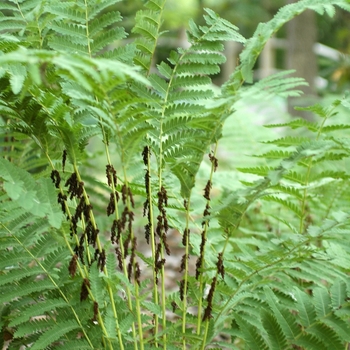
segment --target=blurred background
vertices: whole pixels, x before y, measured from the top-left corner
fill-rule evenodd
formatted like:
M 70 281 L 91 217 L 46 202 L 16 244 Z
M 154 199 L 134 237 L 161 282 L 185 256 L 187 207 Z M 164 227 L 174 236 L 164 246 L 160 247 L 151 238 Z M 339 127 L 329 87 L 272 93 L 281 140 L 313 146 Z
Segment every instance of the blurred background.
M 325 15 L 321 16 L 312 11 L 308 11 L 299 16 L 282 28 L 272 40 L 267 45 L 256 66 L 255 78 L 259 79 L 267 76 L 282 69 L 296 69 L 296 75 L 305 78 L 309 85 L 304 92 L 311 95 L 322 94 L 328 91 L 335 92 L 348 88 L 350 84 L 350 61 L 348 56 L 350 52 L 350 14 L 340 10 L 332 17 Z M 164 16 L 163 30 L 167 30 L 159 44 L 157 62 L 166 59 L 170 50 L 187 44 L 185 31 L 191 18 L 197 23 L 203 23 L 203 8 L 208 7 L 238 27 L 241 34 L 247 38 L 251 37 L 259 23 L 269 21 L 275 15 L 279 8 L 298 0 L 167 0 L 166 9 Z M 238 56 L 242 48 L 238 43 L 226 43 L 226 50 L 227 62 L 223 65 L 221 74 L 212 78 L 217 86 L 224 82 L 234 69 L 238 61 Z M 142 8 L 144 1 L 139 0 L 121 2 L 116 5 L 124 18 L 124 24 L 129 33 L 134 23 L 134 15 L 137 10 Z

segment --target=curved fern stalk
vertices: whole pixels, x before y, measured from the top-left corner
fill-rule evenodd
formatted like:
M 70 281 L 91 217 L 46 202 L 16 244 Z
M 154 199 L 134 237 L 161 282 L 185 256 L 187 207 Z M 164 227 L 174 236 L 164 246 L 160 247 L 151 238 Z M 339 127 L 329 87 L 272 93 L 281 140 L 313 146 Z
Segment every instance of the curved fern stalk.
M 244 49 L 240 55 L 240 64 L 228 81 L 224 84 L 223 89 L 224 93 L 235 95 L 238 91 L 244 82 L 253 83 L 253 68 L 257 59 L 269 38 L 273 36 L 282 26 L 296 16 L 300 14 L 307 9 L 313 10 L 320 14 L 326 12 L 329 16 L 333 16 L 335 13 L 335 5 L 345 10 L 350 11 L 350 4 L 345 0 L 325 0 L 320 3 L 313 0 L 305 0 L 284 6 L 280 9 L 273 19 L 268 22 L 259 24 L 253 36 L 249 39 L 247 41 Z

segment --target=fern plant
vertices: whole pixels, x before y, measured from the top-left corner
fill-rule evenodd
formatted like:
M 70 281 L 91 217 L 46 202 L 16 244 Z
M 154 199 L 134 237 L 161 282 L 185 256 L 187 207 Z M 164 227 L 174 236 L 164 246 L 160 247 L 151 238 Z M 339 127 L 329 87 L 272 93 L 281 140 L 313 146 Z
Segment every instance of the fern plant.
M 254 155 L 266 165 L 239 169 L 248 176 L 237 186 L 220 181 L 219 148 L 225 121 L 233 115 L 239 101 L 252 95 L 298 95 L 297 86 L 304 84 L 302 79 L 288 77 L 287 71 L 253 84 L 252 73 L 255 62 L 266 42 L 283 24 L 306 9 L 333 15 L 336 7 L 350 11 L 350 5 L 344 0 L 305 0 L 283 7 L 270 22 L 259 25 L 251 39 L 244 39 L 234 25 L 206 8 L 202 27 L 190 21 L 188 35 L 190 47 L 172 51 L 167 61 L 153 65 L 159 37 L 163 35 L 162 22 L 165 0 L 151 0 L 135 15 L 134 42 L 114 48 L 126 35 L 115 0 L 50 1 L 26 0 L 0 3 L 0 85 L 1 142 L 0 177 L 0 262 L 1 338 L 9 349 L 188 349 L 345 349 L 349 344 L 349 215 L 347 211 L 349 174 L 347 163 L 350 149 L 346 131 L 350 125 L 337 121 L 337 110 L 349 109 L 348 97 L 338 99 L 330 106 L 315 105 L 307 108 L 320 118 L 317 123 L 298 119 L 266 126 L 303 130 L 303 136 L 283 132 L 278 139 L 265 141 L 270 150 Z M 223 43 L 226 39 L 244 43 L 239 66 L 218 93 L 214 93 L 211 76 L 218 73 L 224 60 Z M 181 232 L 181 254 L 178 258 L 179 279 L 176 291 L 167 290 L 168 264 L 174 248 L 169 239 L 175 232 Z M 223 190 L 218 196 L 212 189 L 218 186 Z M 147 244 L 149 254 L 139 248 Z M 189 259 L 197 261 L 192 268 Z

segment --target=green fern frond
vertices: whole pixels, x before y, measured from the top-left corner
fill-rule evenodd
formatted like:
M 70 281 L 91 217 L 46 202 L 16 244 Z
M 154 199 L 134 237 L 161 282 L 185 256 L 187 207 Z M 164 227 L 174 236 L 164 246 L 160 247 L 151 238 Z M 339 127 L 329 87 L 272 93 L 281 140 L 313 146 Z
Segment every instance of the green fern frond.
M 310 334 L 302 334 L 295 342 L 296 346 L 299 346 L 305 349 L 316 350 L 320 349 L 324 350 L 328 350 L 328 349 L 324 343 L 317 338 L 317 337 Z
M 125 38 L 126 34 L 123 28 L 117 27 L 117 23 L 122 19 L 118 11 L 114 11 L 103 13 L 109 7 L 115 4 L 115 2 L 109 1 L 103 1 L 90 8 L 85 2 L 81 1 L 76 3 L 66 3 L 54 6 L 48 6 L 47 10 L 56 15 L 57 19 L 48 26 L 52 32 L 49 38 L 48 45 L 53 49 L 59 51 L 71 52 L 72 53 L 77 52 L 84 55 L 93 56 L 98 56 L 101 51 L 105 49 L 115 41 Z
M 248 323 L 246 322 L 244 318 L 243 318 L 237 314 L 235 316 L 235 320 L 239 326 L 243 338 L 247 344 L 249 349 L 253 350 L 254 349 L 269 349 L 269 348 L 261 334 L 253 327 Z
M 327 349 L 338 349 L 340 350 L 344 348 L 344 345 L 342 341 L 335 331 L 331 328 L 323 324 L 317 324 L 312 327 L 308 328 L 308 333 L 313 335 L 317 337 L 317 339 L 319 339 L 325 344 Z
M 261 143 L 269 144 L 273 144 L 280 147 L 294 147 L 298 146 L 303 143 L 308 142 L 309 142 L 309 138 L 305 137 L 295 137 L 287 136 L 285 137 L 270 141 L 264 141 Z
M 15 33 L 19 34 L 18 36 L 25 46 L 29 46 L 39 48 L 42 46 L 42 42 L 45 35 L 44 29 L 48 15 L 45 14 L 43 1 L 37 0 L 29 0 L 24 2 L 7 2 L 0 5 L 0 31 L 7 33 Z M 6 15 L 4 15 L 2 11 L 5 11 Z
M 46 299 L 28 306 L 22 309 L 20 314 L 16 315 L 16 318 L 13 318 L 9 324 L 10 327 L 14 327 L 27 322 L 31 319 L 40 316 L 45 315 L 60 308 L 65 308 L 68 304 L 62 299 Z
M 78 324 L 75 321 L 71 320 L 65 320 L 67 321 L 62 321 L 43 333 L 38 339 L 32 347 L 33 349 L 40 350 L 44 348 L 45 348 L 72 331 L 76 331 L 77 332 L 80 328 Z
M 240 168 L 236 169 L 243 173 L 247 173 L 252 174 L 259 176 L 267 176 L 270 171 L 274 169 L 273 167 L 261 166 L 262 167 L 248 168 Z
M 315 308 L 311 300 L 311 297 L 307 294 L 299 289 L 300 288 L 295 288 L 293 292 L 294 297 L 296 298 L 296 302 L 295 305 L 297 309 L 298 314 L 298 318 L 300 322 L 303 327 L 309 327 L 313 325 L 316 319 L 316 315 Z
M 313 132 L 318 131 L 318 125 L 317 123 L 313 123 L 304 119 L 296 119 L 294 120 L 286 123 L 274 124 L 264 125 L 264 127 L 268 128 L 272 128 L 288 126 L 293 129 L 297 129 L 302 127 L 305 128 L 306 128 Z
M 316 173 L 311 175 L 310 178 L 310 182 L 315 181 L 322 179 L 330 178 L 337 179 L 341 179 L 345 180 L 349 179 L 349 174 L 343 171 L 339 171 L 325 170 L 320 173 Z
M 285 308 L 278 304 L 276 297 L 272 291 L 267 287 L 265 287 L 264 290 L 266 296 L 266 300 L 268 303 L 283 331 L 289 341 L 294 341 L 297 337 L 300 332 L 295 321 L 292 316 L 290 312 Z
M 267 333 L 267 337 L 269 346 L 269 349 L 278 350 L 283 350 L 287 348 L 287 340 L 275 316 L 269 312 L 265 310 L 261 310 L 261 317 L 262 323 Z
M 140 36 L 135 41 L 136 46 L 139 51 L 134 58 L 134 63 L 142 67 L 142 69 L 148 73 L 150 70 L 152 59 L 154 55 L 158 39 L 161 35 L 160 29 L 162 24 L 162 15 L 165 4 L 165 0 L 150 0 L 144 6 L 148 9 L 138 11 L 135 18 L 135 25 L 131 32 L 138 34 Z
M 295 204 L 292 202 L 285 199 L 283 199 L 279 197 L 271 195 L 261 197 L 266 201 L 272 201 L 278 203 L 291 210 L 299 217 L 303 216 L 302 215 L 300 205 Z
M 284 159 L 290 157 L 292 153 L 291 151 L 277 150 L 272 150 L 260 155 L 253 155 L 253 157 L 271 159 Z
M 45 279 L 44 280 L 33 282 L 27 285 L 25 284 L 20 285 L 19 287 L 14 290 L 12 286 L 11 287 L 3 288 L 3 290 L 0 296 L 0 301 L 1 303 L 10 302 L 14 299 L 28 295 L 32 293 L 36 293 L 44 291 L 48 291 L 54 289 L 55 289 L 55 287 L 52 283 L 52 282 Z
M 253 85 L 245 88 L 246 87 L 241 88 L 240 97 L 244 99 L 258 99 L 262 100 L 274 96 L 288 97 L 289 96 L 300 96 L 302 92 L 300 90 L 296 90 L 297 87 L 302 86 L 308 84 L 302 78 L 286 77 L 295 71 L 288 71 L 288 70 L 273 74 L 267 77 L 262 79 Z
M 350 125 L 344 124 L 332 124 L 334 125 L 329 125 L 322 127 L 322 132 L 325 133 L 341 130 L 346 130 L 350 128 Z

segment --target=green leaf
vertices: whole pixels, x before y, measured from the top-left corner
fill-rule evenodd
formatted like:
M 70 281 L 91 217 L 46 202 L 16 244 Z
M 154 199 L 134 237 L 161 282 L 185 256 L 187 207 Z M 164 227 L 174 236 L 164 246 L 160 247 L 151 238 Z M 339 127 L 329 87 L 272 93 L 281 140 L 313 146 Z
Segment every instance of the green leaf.
M 280 305 L 276 297 L 270 288 L 266 286 L 264 290 L 266 297 L 266 299 L 271 309 L 282 329 L 284 333 L 289 341 L 294 341 L 298 336 L 301 330 L 298 328 L 294 318 L 293 318 L 291 313 L 284 307 Z
M 298 317 L 302 326 L 307 327 L 311 326 L 315 321 L 316 319 L 316 313 L 310 296 L 306 293 L 302 291 L 298 288 L 294 288 L 293 293 L 293 294 L 296 299 L 296 304 L 295 302 L 296 309 L 298 313 Z
M 318 318 L 322 319 L 327 316 L 330 312 L 331 311 L 330 304 L 331 306 L 331 301 L 330 296 L 328 292 L 325 288 L 322 288 L 318 287 L 320 288 L 315 288 L 313 292 L 315 304 L 316 311 Z
M 31 348 L 34 350 L 41 350 L 58 340 L 63 336 L 73 330 L 77 330 L 81 327 L 75 322 L 77 321 L 70 320 L 66 320 L 68 321 L 63 321 L 57 324 L 53 327 L 48 330 L 42 335 L 39 338 L 33 345 Z
M 253 350 L 258 349 L 265 350 L 269 349 L 269 348 L 264 339 L 258 331 L 257 329 L 247 322 L 245 320 L 241 315 L 235 314 L 235 320 L 239 326 L 242 337 L 248 345 L 249 349 Z
M 274 350 L 285 350 L 287 347 L 287 341 L 279 324 L 275 316 L 266 310 L 262 310 L 261 315 L 262 323 L 267 333 L 269 346 L 269 349 Z

